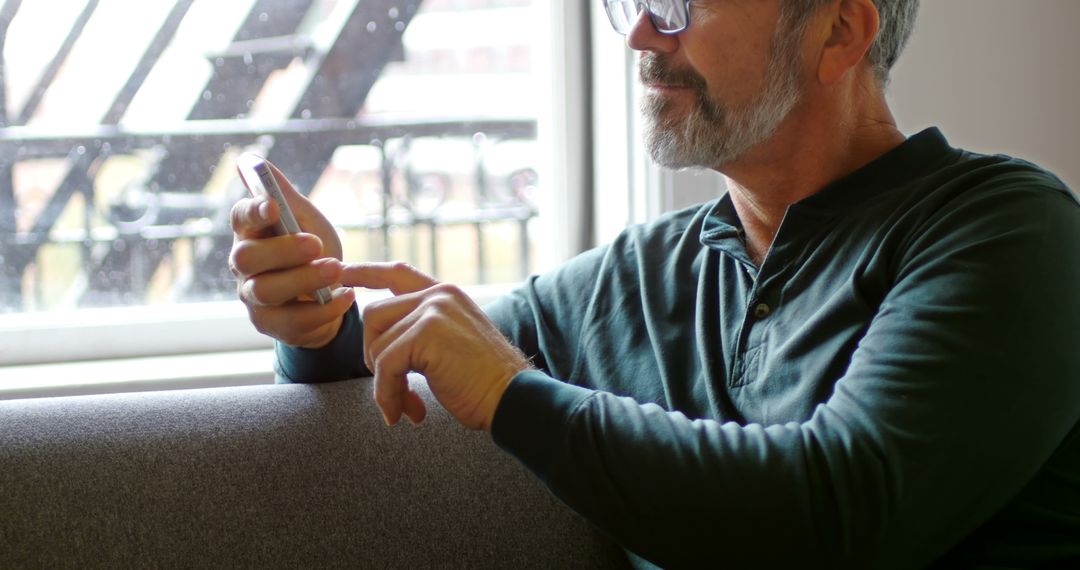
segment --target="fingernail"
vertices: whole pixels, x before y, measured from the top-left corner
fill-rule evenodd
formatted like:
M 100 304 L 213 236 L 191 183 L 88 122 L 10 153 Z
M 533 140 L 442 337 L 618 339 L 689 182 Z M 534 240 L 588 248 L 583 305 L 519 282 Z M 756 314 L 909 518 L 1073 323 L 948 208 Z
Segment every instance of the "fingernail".
M 257 209 L 258 215 L 261 220 L 265 221 L 269 219 L 269 204 L 268 200 L 264 199 L 260 199 Z

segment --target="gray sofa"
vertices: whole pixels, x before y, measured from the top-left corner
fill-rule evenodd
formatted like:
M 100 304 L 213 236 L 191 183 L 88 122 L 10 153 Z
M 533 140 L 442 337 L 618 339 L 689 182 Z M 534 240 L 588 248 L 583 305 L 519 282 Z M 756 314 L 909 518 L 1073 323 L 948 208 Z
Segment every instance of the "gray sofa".
M 374 407 L 368 379 L 321 385 L 275 385 L 0 401 L 0 568 L 203 568 L 207 567 L 300 568 L 338 567 L 361 568 L 620 568 L 628 566 L 622 551 L 550 496 L 537 480 L 494 446 L 487 434 L 469 432 L 455 423 L 425 392 L 430 416 L 422 426 L 385 427 Z

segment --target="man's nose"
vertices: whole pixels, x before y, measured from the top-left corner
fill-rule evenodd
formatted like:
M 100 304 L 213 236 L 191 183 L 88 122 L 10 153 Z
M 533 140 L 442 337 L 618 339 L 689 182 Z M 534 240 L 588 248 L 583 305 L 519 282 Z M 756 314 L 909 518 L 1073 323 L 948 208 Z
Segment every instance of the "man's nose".
M 677 49 L 679 41 L 677 35 L 659 33 L 653 24 L 647 9 L 641 9 L 637 20 L 627 35 L 627 46 L 637 51 L 648 51 L 660 53 L 671 53 Z

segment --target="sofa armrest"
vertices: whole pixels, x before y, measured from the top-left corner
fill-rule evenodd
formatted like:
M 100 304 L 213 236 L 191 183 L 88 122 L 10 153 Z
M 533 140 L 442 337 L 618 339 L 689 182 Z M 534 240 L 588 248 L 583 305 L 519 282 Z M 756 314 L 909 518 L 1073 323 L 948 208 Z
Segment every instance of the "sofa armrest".
M 421 388 L 430 410 L 426 423 L 386 428 L 373 404 L 369 379 L 318 385 L 273 385 L 97 396 L 0 401 L 0 567 L 162 567 L 448 567 L 585 568 L 626 567 L 622 551 L 555 500 L 529 473 L 495 447 L 487 435 L 464 430 Z

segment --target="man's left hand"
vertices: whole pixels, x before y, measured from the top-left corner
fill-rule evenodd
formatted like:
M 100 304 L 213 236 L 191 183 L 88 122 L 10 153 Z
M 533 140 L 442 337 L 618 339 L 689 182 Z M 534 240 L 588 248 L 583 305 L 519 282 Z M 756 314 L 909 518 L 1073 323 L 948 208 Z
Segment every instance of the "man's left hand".
M 456 419 L 469 428 L 489 431 L 495 410 L 511 379 L 518 373 L 531 368 L 528 359 L 506 339 L 475 303 L 459 287 L 439 282 L 405 263 L 361 263 L 345 265 L 341 280 L 344 285 L 390 290 L 395 297 L 369 304 L 363 311 L 364 356 L 366 365 L 374 374 L 375 400 L 389 425 L 396 424 L 404 412 L 415 424 L 422 421 L 426 413 L 425 405 L 418 395 L 409 388 L 407 373 L 416 372 L 423 375 L 436 398 Z

